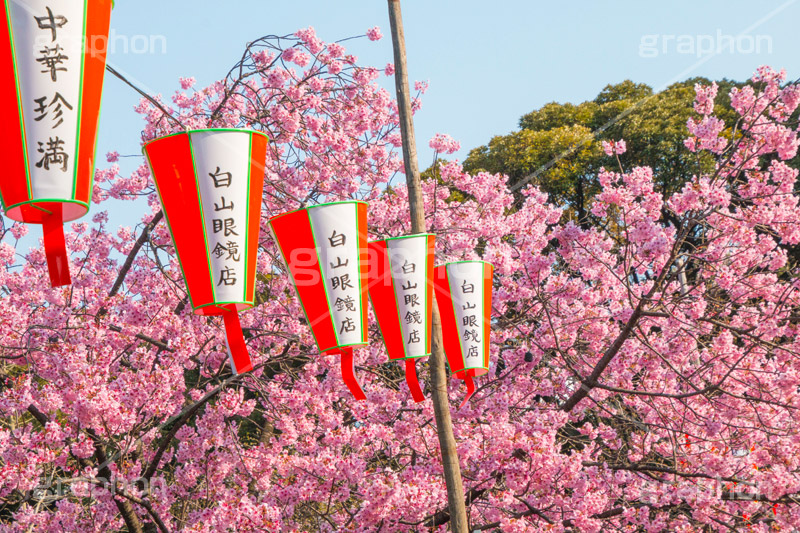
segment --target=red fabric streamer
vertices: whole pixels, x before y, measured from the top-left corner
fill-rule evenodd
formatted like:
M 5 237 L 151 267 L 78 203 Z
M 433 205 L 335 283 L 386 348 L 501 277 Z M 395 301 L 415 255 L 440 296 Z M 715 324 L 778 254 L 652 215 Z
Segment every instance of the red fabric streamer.
M 417 359 L 411 358 L 405 360 L 405 371 L 406 381 L 409 387 L 412 397 L 416 403 L 420 403 L 425 399 L 418 380 L 415 363 Z
M 343 380 L 356 400 L 366 400 L 366 396 L 359 384 L 355 376 L 355 370 L 353 348 L 351 347 L 344 347 L 340 349 L 341 357 L 341 368 Z
M 464 378 L 465 383 L 467 388 L 467 393 L 464 399 L 459 407 L 463 407 L 469 400 L 476 391 L 475 385 L 471 375 L 467 373 Z
M 69 265 L 61 214 L 56 212 L 47 213 L 43 218 L 43 225 L 44 245 L 47 263 L 52 287 L 56 287 L 71 284 L 71 278 L 69 269 Z
M 223 318 L 225 327 L 228 347 L 231 359 L 232 370 L 237 374 L 245 373 L 253 369 L 253 365 L 246 346 L 237 311 L 228 311 L 223 314 Z

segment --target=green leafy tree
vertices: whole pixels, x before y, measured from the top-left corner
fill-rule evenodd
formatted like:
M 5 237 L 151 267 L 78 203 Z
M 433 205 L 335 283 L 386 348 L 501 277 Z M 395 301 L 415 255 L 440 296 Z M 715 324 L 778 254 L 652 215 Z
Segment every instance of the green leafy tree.
M 715 162 L 708 154 L 697 155 L 684 148 L 683 141 L 688 135 L 686 125 L 689 118 L 695 115 L 693 107 L 695 83 L 711 84 L 706 78 L 692 78 L 672 85 L 660 92 L 654 92 L 651 87 L 628 80 L 604 88 L 595 99 L 577 104 L 569 103 L 549 103 L 521 117 L 519 124 L 521 129 L 504 136 L 496 136 L 486 145 L 471 150 L 464 164 L 465 169 L 473 173 L 483 170 L 508 174 L 515 186 L 521 188 L 528 183 L 536 184 L 585 227 L 593 222 L 589 207 L 591 198 L 600 190 L 596 177 L 601 167 L 617 167 L 617 162 L 602 150 L 602 141 L 625 140 L 629 148 L 622 163 L 627 167 L 650 166 L 657 177 L 658 189 L 665 197 L 673 192 L 691 176 L 712 168 Z M 734 112 L 730 106 L 728 93 L 737 83 L 727 80 L 718 81 L 719 89 L 715 113 L 729 124 L 735 124 Z

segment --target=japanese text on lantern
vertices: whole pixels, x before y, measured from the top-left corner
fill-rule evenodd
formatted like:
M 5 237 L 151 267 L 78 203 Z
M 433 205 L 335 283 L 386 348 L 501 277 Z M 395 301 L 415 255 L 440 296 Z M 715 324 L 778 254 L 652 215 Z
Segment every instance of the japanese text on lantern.
M 337 312 L 342 313 L 337 329 L 339 335 L 354 332 L 359 327 L 357 323 L 359 319 L 357 312 L 356 301 L 357 293 L 355 293 L 356 287 L 350 273 L 346 271 L 351 259 L 343 256 L 346 250 L 347 236 L 334 228 L 328 239 L 334 260 L 329 262 L 329 266 L 332 273 L 329 280 L 333 306 Z M 341 247 L 340 251 L 334 250 Z
M 456 319 L 460 334 L 460 339 L 466 368 L 483 367 L 484 341 L 484 316 L 483 287 L 479 284 L 483 283 L 483 264 L 478 262 L 468 262 L 466 263 L 455 263 L 448 266 L 448 275 L 450 279 L 450 291 Z
M 477 311 L 478 305 L 473 299 L 467 296 L 475 293 L 475 285 L 464 280 L 459 288 L 462 294 L 462 309 L 464 312 L 462 319 L 462 326 L 465 328 L 463 334 L 463 340 L 468 343 L 468 350 L 466 356 L 467 358 L 479 356 L 477 344 L 481 343 L 481 336 Z
M 212 184 L 213 198 L 213 217 L 211 221 L 212 233 L 209 238 L 209 246 L 212 255 L 218 260 L 222 261 L 217 278 L 214 283 L 218 287 L 233 287 L 242 282 L 237 276 L 236 263 L 241 263 L 240 230 L 237 219 L 241 216 L 236 209 L 243 209 L 244 206 L 237 206 L 230 196 L 226 198 L 225 193 L 231 186 L 233 182 L 233 173 L 222 170 L 218 165 L 214 170 L 207 175 Z
M 246 247 L 248 232 L 250 173 L 250 154 L 251 138 L 248 133 L 232 131 L 222 135 L 217 131 L 199 131 L 190 133 L 190 142 L 202 212 L 212 289 L 216 303 L 228 303 L 243 302 L 247 300 L 247 252 Z
M 74 111 L 73 105 L 57 89 L 59 74 L 68 72 L 70 57 L 65 53 L 65 49 L 60 43 L 59 32 L 70 22 L 68 18 L 46 5 L 44 14 L 32 14 L 39 32 L 36 36 L 35 43 L 46 43 L 37 47 L 35 58 L 39 68 L 39 74 L 50 81 L 51 88 L 39 96 L 33 98 L 35 121 L 50 125 L 51 134 L 35 139 L 37 151 L 40 157 L 34 166 L 47 171 L 53 169 L 68 172 L 69 155 L 65 148 L 65 140 L 59 135 L 65 122 L 65 115 Z
M 428 354 L 427 307 L 427 266 L 428 236 L 416 236 L 404 238 L 390 239 L 386 243 L 397 308 L 406 357 L 417 357 Z
M 407 325 L 412 326 L 406 340 L 407 344 L 416 344 L 421 342 L 419 327 L 422 323 L 422 318 L 419 307 L 421 307 L 420 296 L 418 292 L 415 292 L 418 287 L 418 283 L 413 283 L 410 279 L 401 284 L 401 289 L 403 292 L 403 302 L 407 308 L 404 319 Z M 417 264 L 406 259 L 401 267 L 403 274 L 412 274 L 416 272 Z
M 333 328 L 336 335 L 337 345 L 342 346 L 362 343 L 363 334 L 359 258 L 359 235 L 357 217 L 358 204 L 351 202 L 345 202 L 321 205 L 311 208 L 308 213 L 313 230 L 317 254 Z
M 421 235 L 389 239 L 386 243 L 398 314 L 406 357 L 417 357 L 427 355 L 429 343 L 428 320 L 429 303 L 427 295 L 428 287 L 428 248 L 429 236 Z

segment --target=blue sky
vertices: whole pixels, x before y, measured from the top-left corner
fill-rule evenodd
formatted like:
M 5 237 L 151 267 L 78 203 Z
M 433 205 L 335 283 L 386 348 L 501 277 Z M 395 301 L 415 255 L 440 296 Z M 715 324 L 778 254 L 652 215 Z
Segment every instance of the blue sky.
M 594 97 L 606 84 L 631 79 L 658 87 L 695 75 L 744 79 L 761 63 L 786 68 L 790 77 L 800 77 L 800 34 L 795 23 L 800 19 L 800 1 L 771 2 L 707 1 L 697 2 L 572 1 L 552 2 L 497 0 L 493 2 L 403 0 L 403 11 L 411 80 L 430 80 L 430 88 L 415 119 L 422 167 L 429 165 L 432 155 L 426 143 L 435 132 L 447 132 L 462 142 L 462 160 L 469 149 L 485 143 L 493 136 L 514 130 L 521 115 L 550 101 L 580 101 Z M 366 0 L 276 2 L 271 0 L 190 1 L 186 0 L 118 0 L 112 16 L 112 30 L 132 42 L 127 54 L 120 43 L 108 61 L 149 92 L 170 95 L 176 89 L 178 76 L 195 76 L 201 86 L 224 76 L 240 56 L 246 42 L 266 34 L 285 34 L 312 25 L 321 38 L 328 41 L 363 33 L 370 26 L 380 25 L 385 38 L 375 43 L 365 39 L 346 43 L 362 63 L 381 67 L 392 60 L 386 1 Z M 124 153 L 137 153 L 141 121 L 132 109 L 139 97 L 111 75 L 106 80 L 98 154 L 114 149 Z M 133 53 L 133 44 L 142 47 L 145 39 L 133 40 L 139 34 L 155 40 L 151 53 Z M 393 91 L 392 78 L 383 78 L 382 83 Z
M 402 0 L 411 81 L 428 80 L 431 86 L 415 119 L 421 169 L 433 161 L 427 142 L 437 131 L 450 134 L 462 143 L 462 151 L 455 156 L 463 160 L 469 150 L 516 128 L 519 116 L 548 102 L 577 102 L 593 98 L 605 85 L 629 79 L 659 88 L 697 74 L 713 78 L 746 79 L 761 63 L 786 68 L 790 78 L 800 77 L 800 31 L 800 0 L 748 2 L 733 0 L 649 2 L 637 1 L 549 1 L 496 0 L 492 2 L 441 0 Z M 380 41 L 357 40 L 345 43 L 361 64 L 382 67 L 393 61 L 386 0 L 314 0 L 287 2 L 268 0 L 136 0 L 117 0 L 110 24 L 118 39 L 108 62 L 150 94 L 162 93 L 167 99 L 178 86 L 178 77 L 195 76 L 200 87 L 224 76 L 240 56 L 246 42 L 267 34 L 287 34 L 312 25 L 321 39 L 329 41 L 364 33 L 367 28 L 380 25 L 385 37 Z M 141 119 L 132 109 L 140 97 L 110 74 L 106 79 L 100 125 L 98 164 L 105 165 L 104 153 L 115 149 L 122 154 L 139 154 Z M 113 208 L 112 222 L 134 226 L 142 213 L 138 204 L 125 203 L 122 209 Z M 123 170 L 133 168 L 139 159 L 123 159 Z M 146 53 L 138 53 L 151 38 L 155 47 Z M 381 82 L 393 92 L 393 79 L 384 77 Z

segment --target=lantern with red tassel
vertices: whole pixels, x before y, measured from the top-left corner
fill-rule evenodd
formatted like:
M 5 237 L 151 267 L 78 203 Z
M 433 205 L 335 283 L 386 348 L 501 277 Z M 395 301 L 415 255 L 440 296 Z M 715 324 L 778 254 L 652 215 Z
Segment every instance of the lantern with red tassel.
M 458 378 L 464 380 L 467 387 L 467 394 L 461 405 L 463 406 L 475 392 L 474 378 L 488 373 L 490 348 L 490 330 L 493 268 L 491 264 L 483 261 L 459 261 L 437 266 L 434 270 L 434 280 L 437 304 L 441 315 L 444 347 L 451 372 Z
M 3 20 L 0 24 L 0 121 L 5 131 L 0 150 L 4 162 L 3 177 L 0 181 L 0 196 L 5 214 L 15 221 L 43 224 L 45 250 L 52 287 L 68 285 L 71 281 L 62 223 L 80 218 L 88 212 L 92 194 L 97 131 L 112 0 L 72 0 L 53 2 L 42 0 L 4 0 Z
M 431 234 L 419 234 L 369 242 L 369 294 L 390 360 L 405 360 L 406 380 L 413 399 L 417 402 L 423 401 L 424 397 L 418 381 L 415 366 L 416 359 L 431 354 L 431 337 L 434 248 L 435 236 Z
M 273 235 L 290 273 L 300 301 L 320 352 L 341 355 L 342 378 L 357 401 L 367 399 L 355 376 L 353 348 L 367 344 L 367 325 L 366 314 L 367 292 L 366 266 L 367 260 L 367 204 L 359 201 L 345 201 L 317 205 L 278 215 L 269 220 Z
M 169 227 L 195 313 L 203 315 L 222 315 L 226 331 L 226 338 L 232 369 L 236 374 L 252 370 L 252 363 L 246 347 L 237 312 L 254 306 L 256 265 L 267 141 L 267 137 L 260 132 L 235 129 L 207 129 L 173 134 L 150 141 L 142 148 L 148 160 Z

